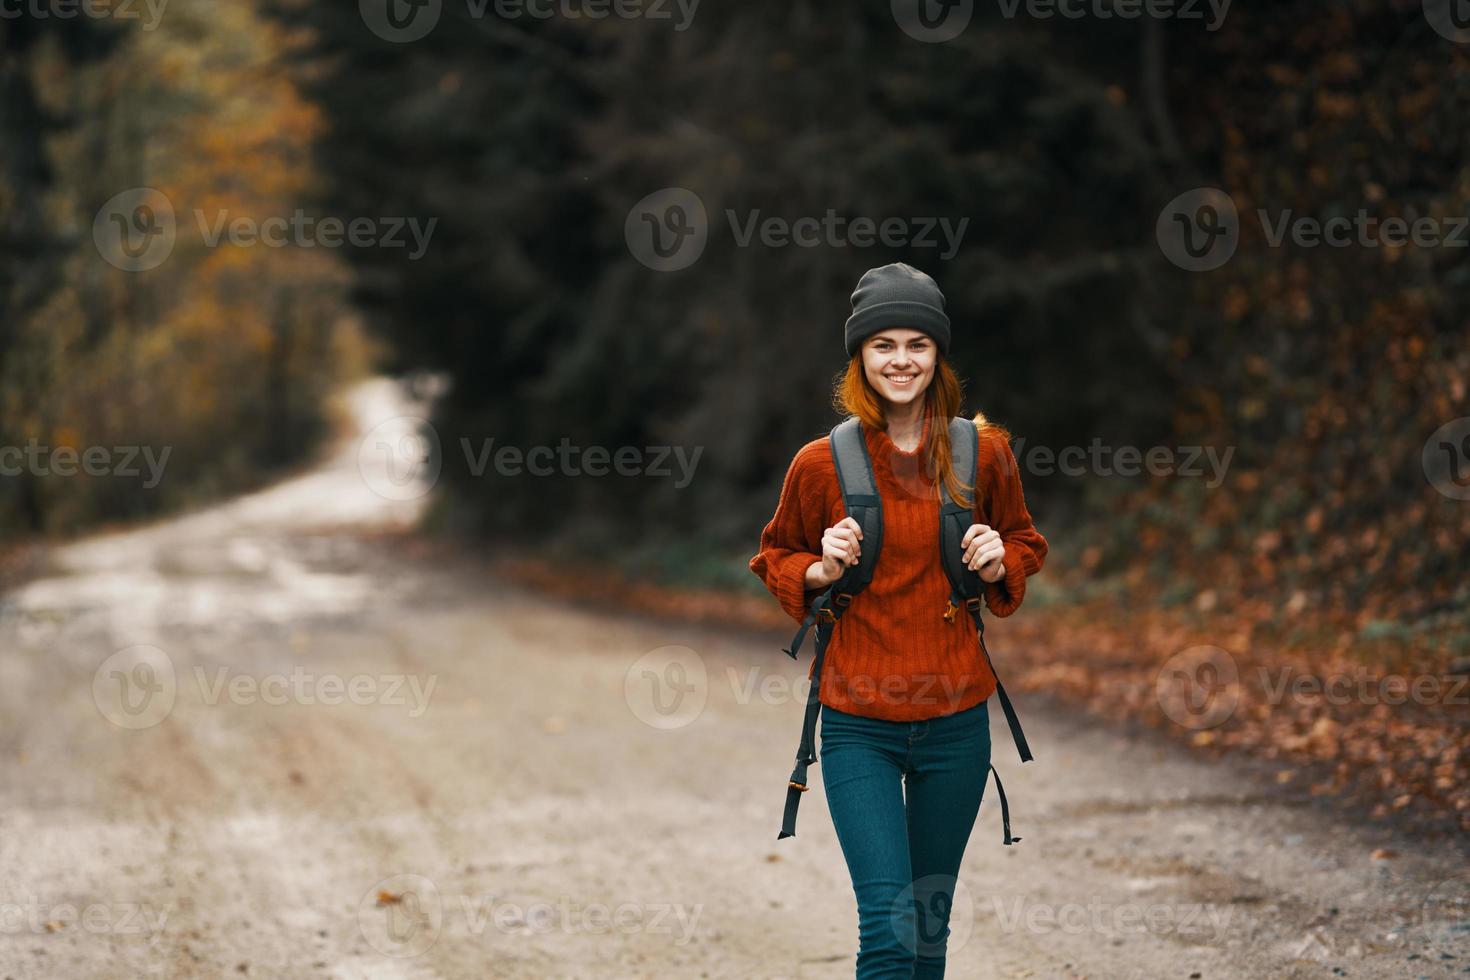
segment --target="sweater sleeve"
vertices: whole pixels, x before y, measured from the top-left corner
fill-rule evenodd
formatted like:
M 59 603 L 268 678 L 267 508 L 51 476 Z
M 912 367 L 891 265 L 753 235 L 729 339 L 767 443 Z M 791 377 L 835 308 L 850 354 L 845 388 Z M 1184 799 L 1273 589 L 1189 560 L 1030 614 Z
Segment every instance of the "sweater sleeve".
M 775 513 L 762 532 L 759 552 L 749 560 L 749 569 L 760 578 L 785 611 L 799 623 L 806 617 L 810 600 L 821 590 L 805 588 L 805 573 L 809 566 L 821 560 L 820 548 L 826 518 L 821 487 L 810 467 L 814 444 L 809 444 L 794 458 L 785 478 Z
M 1048 544 L 1035 526 L 1025 503 L 1018 464 L 1007 440 L 1001 434 L 981 432 L 981 444 L 990 443 L 992 451 L 981 450 L 981 462 L 985 464 L 990 482 L 988 514 L 980 510 L 977 498 L 976 523 L 986 523 L 1000 534 L 1004 549 L 1005 578 L 993 583 L 985 583 L 983 587 L 987 606 L 998 617 L 1009 616 L 1018 609 L 1024 599 L 1026 579 L 1040 571 L 1048 551 Z

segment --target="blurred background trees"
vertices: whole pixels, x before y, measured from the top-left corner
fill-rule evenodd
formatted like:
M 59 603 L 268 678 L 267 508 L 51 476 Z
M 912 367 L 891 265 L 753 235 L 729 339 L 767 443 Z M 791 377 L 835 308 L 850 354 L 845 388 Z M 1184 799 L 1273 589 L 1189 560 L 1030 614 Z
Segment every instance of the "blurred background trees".
M 10 17 L 0 21 L 0 402 L 0 444 L 11 447 L 151 447 L 156 457 L 168 447 L 167 478 L 151 487 L 141 456 L 138 477 L 69 478 L 22 465 L 0 479 L 0 529 L 7 533 L 65 533 L 97 522 L 157 513 L 259 484 L 283 467 L 310 456 L 327 425 L 325 396 L 363 360 L 345 296 L 347 268 L 324 253 L 264 248 L 205 248 L 193 210 L 242 216 L 289 214 L 316 190 L 310 156 L 321 115 L 278 70 L 279 29 L 258 16 L 250 4 L 192 2 L 171 5 L 153 29 L 128 19 Z M 180 234 L 168 260 L 146 273 L 127 272 L 103 261 L 93 237 L 93 219 L 114 194 L 141 187 L 156 188 L 175 206 Z

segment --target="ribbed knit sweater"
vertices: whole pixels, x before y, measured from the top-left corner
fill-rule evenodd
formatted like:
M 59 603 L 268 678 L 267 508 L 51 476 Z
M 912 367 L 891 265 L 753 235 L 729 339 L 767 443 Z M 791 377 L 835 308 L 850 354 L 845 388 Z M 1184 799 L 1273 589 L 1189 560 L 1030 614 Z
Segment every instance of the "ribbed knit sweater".
M 921 473 L 930 424 L 926 416 L 920 445 L 911 452 L 901 452 L 885 431 L 862 427 L 883 509 L 883 541 L 870 584 L 837 621 L 826 652 L 818 695 L 821 703 L 852 714 L 898 721 L 917 721 L 962 711 L 987 699 L 995 689 L 995 679 L 980 650 L 973 621 L 963 608 L 948 622 L 943 618 L 952 591 L 939 556 L 939 501 L 931 495 L 935 484 Z M 785 477 L 775 514 L 763 530 L 759 551 L 748 564 L 797 623 L 805 618 L 811 600 L 821 591 L 805 589 L 806 568 L 820 560 L 823 533 L 846 516 L 828 434 L 800 448 Z M 984 601 L 993 615 L 1012 615 L 1023 601 L 1026 578 L 1040 571 L 1049 547 L 1026 509 L 1016 460 L 1004 436 L 996 428 L 980 427 L 973 523 L 987 524 L 1002 536 L 1006 577 L 984 585 Z

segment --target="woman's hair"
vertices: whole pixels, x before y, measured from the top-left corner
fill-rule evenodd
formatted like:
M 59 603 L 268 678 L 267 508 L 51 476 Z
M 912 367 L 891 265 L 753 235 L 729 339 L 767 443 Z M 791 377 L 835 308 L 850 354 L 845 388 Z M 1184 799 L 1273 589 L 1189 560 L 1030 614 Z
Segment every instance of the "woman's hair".
M 936 500 L 938 496 L 938 484 L 942 481 L 952 499 L 962 504 L 973 506 L 970 495 L 974 489 L 955 474 L 952 462 L 948 420 L 959 414 L 963 393 L 962 384 L 944 355 L 939 353 L 933 378 L 925 393 L 924 415 L 928 418 L 929 438 L 923 464 L 926 477 L 936 484 Z M 833 407 L 841 414 L 856 416 L 866 427 L 886 431 L 887 425 L 882 400 L 867 378 L 860 348 L 850 359 L 845 371 L 836 381 L 833 396 Z M 1002 426 L 987 419 L 983 412 L 977 411 L 973 418 L 981 430 L 996 432 L 1008 441 L 1011 433 Z

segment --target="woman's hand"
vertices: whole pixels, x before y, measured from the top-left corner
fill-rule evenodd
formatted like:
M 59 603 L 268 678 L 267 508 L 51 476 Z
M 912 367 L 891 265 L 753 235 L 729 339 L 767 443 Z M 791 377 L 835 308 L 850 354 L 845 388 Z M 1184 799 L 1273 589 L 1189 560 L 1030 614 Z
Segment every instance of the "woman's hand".
M 857 564 L 861 553 L 862 528 L 851 516 L 845 517 L 834 526 L 824 532 L 822 540 L 822 562 L 811 565 L 807 574 L 807 586 L 811 588 L 824 587 L 838 580 L 849 566 Z
M 1004 549 L 999 533 L 984 524 L 972 524 L 962 539 L 963 561 L 969 569 L 977 571 L 983 582 L 993 583 L 1005 578 L 1006 570 L 1003 563 Z

